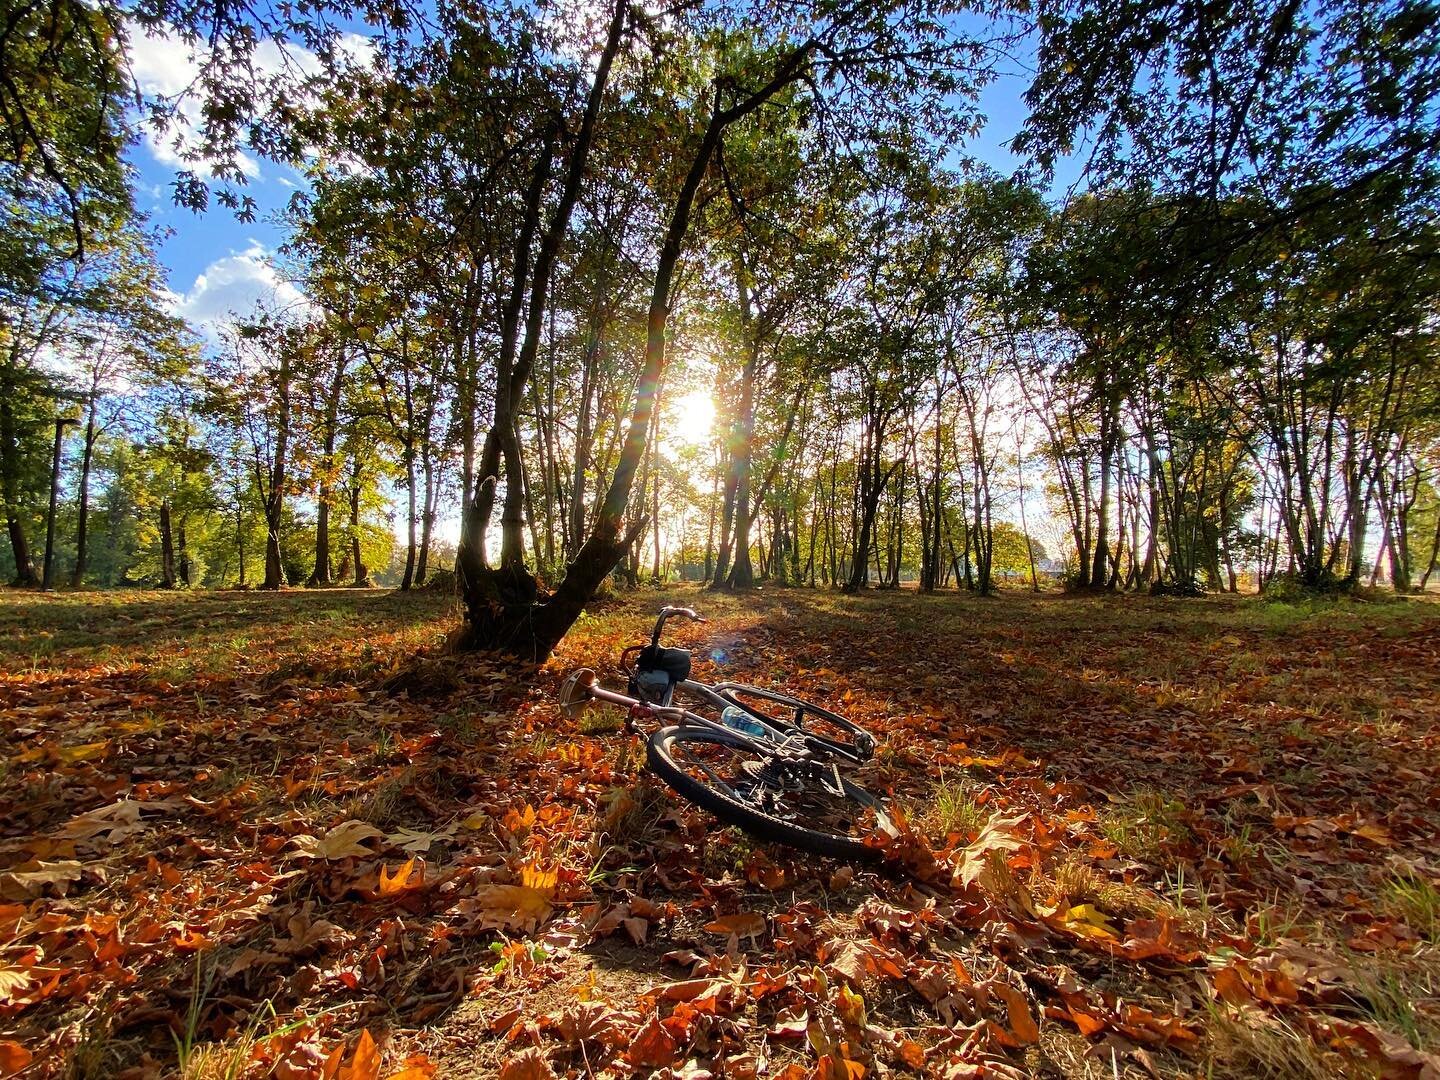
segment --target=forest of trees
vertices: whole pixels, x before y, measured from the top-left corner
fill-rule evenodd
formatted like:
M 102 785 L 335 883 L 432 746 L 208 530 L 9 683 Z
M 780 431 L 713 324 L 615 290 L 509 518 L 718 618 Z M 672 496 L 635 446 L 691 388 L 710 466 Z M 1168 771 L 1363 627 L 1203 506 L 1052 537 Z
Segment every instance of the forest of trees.
M 1058 567 L 1068 588 L 1172 591 L 1428 586 L 1440 547 L 1440 366 L 1436 362 L 1440 12 L 1411 0 L 1235 5 L 1067 0 L 967 8 L 935 0 L 711 0 L 698 4 L 305 5 L 266 17 L 221 4 L 6 3 L 0 165 L 6 220 L 0 256 L 0 479 L 8 532 L 0 572 L 20 586 L 442 584 L 465 596 L 468 644 L 547 653 L 605 580 L 707 579 L 717 587 L 784 584 L 994 589 L 1002 575 L 1030 587 Z M 304 300 L 239 312 L 217 339 L 176 317 L 150 225 L 135 208 L 128 150 L 146 126 L 177 124 L 181 101 L 134 96 L 126 42 L 158 32 L 197 51 L 199 116 L 174 198 L 199 212 L 253 214 L 236 156 L 245 150 L 299 165 L 310 183 L 289 202 L 278 268 Z M 978 93 L 1015 53 L 1034 62 L 1012 176 L 969 159 Z M 278 41 L 308 62 L 259 71 L 254 51 Z

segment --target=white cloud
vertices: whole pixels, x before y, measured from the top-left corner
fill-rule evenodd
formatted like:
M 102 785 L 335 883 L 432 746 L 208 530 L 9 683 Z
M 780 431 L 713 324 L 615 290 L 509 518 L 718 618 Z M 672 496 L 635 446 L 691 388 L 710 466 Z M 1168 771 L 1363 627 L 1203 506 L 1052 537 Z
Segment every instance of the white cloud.
M 131 71 L 141 92 L 148 97 L 169 99 L 177 102 L 177 114 L 169 127 L 162 132 L 149 123 L 143 125 L 143 140 L 158 163 L 177 169 L 191 169 L 205 179 L 213 179 L 213 165 L 203 160 L 193 160 L 192 156 L 199 143 L 196 132 L 201 120 L 201 103 L 196 85 L 200 72 L 199 56 L 174 33 L 149 34 L 132 25 L 129 45 Z M 255 180 L 260 174 L 258 160 L 240 151 L 235 160 L 245 176 Z
M 259 302 L 272 309 L 296 311 L 308 308 L 310 302 L 294 284 L 283 279 L 270 261 L 264 246 L 254 240 L 246 250 L 223 256 L 212 261 L 183 294 L 174 295 L 172 302 L 175 313 L 186 319 L 212 342 L 218 340 L 219 331 L 236 317 L 250 314 Z
M 202 118 L 202 91 L 198 83 L 209 50 L 193 48 L 171 30 L 150 33 L 131 23 L 129 38 L 130 69 L 140 91 L 146 96 L 175 102 L 178 114 L 168 130 L 161 132 L 146 124 L 144 128 L 144 141 L 158 163 L 179 169 L 189 168 L 206 179 L 213 177 L 213 164 L 190 159 L 198 144 L 197 130 Z M 323 73 L 322 63 L 313 52 L 295 45 L 283 45 L 267 38 L 256 46 L 251 60 L 257 79 L 264 80 L 284 75 L 297 81 Z M 336 41 L 339 54 L 362 66 L 374 61 L 374 46 L 368 37 L 346 32 Z M 244 175 L 253 179 L 260 175 L 259 162 L 252 156 L 240 151 L 236 161 Z

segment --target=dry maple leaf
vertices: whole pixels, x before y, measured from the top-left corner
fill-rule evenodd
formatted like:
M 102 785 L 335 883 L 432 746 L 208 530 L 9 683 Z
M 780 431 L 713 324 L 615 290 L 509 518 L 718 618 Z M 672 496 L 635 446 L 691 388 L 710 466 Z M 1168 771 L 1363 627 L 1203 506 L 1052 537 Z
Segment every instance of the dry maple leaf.
M 45 746 L 26 751 L 18 755 L 18 760 L 26 763 L 50 759 L 56 764 L 74 764 L 103 757 L 108 751 L 111 745 L 108 740 L 94 743 L 65 747 Z
M 606 1003 L 598 1001 L 582 1001 L 569 1006 L 551 1023 L 569 1046 L 589 1042 L 615 1046 L 628 1036 L 627 1016 Z
M 670 1066 L 678 1059 L 681 1047 L 679 1042 L 662 1021 L 657 1012 L 637 1031 L 625 1055 L 626 1060 L 633 1065 L 657 1068 Z
M 0 967 L 0 1002 L 11 1002 L 30 985 L 30 974 L 23 969 L 10 967 Z
M 512 929 L 531 933 L 548 918 L 552 910 L 549 894 L 523 885 L 495 885 L 481 886 L 473 898 L 463 901 L 460 906 L 462 911 L 476 916 L 480 928 Z
M 438 832 L 429 832 L 403 827 L 385 837 L 388 844 L 411 854 L 426 854 L 435 842 L 451 839 L 454 835 L 456 828 L 452 827 Z
M 1018 850 L 1025 843 L 1015 835 L 1015 829 L 1025 820 L 1026 814 L 1008 818 L 996 814 L 988 822 L 976 839 L 964 849 L 955 873 L 955 882 L 962 887 L 972 885 L 987 869 L 991 853 Z
M 48 886 L 56 886 L 56 894 L 64 896 L 70 883 L 82 877 L 83 867 L 79 861 L 67 860 L 52 863 L 36 862 L 23 864 L 18 868 L 0 875 L 0 900 L 23 900 L 38 894 Z
M 348 1064 L 343 1064 L 343 1044 L 335 1049 L 327 1060 L 321 1074 L 323 1080 L 380 1080 L 381 1052 L 367 1029 L 363 1029 Z
M 334 861 L 349 857 L 369 857 L 375 855 L 373 851 L 361 845 L 360 841 L 382 837 L 385 833 L 366 822 L 352 819 L 344 822 L 327 831 L 322 838 L 307 834 L 296 835 L 289 842 L 298 849 L 289 856 L 295 858 L 314 858 Z
M 1032 1016 L 1027 999 L 1021 992 L 1003 982 L 993 982 L 986 987 L 1005 1003 L 1010 1032 L 1021 1045 L 1031 1045 L 1039 1041 L 1040 1036 L 1037 1024 Z
M 9 1076 L 26 1068 L 33 1059 L 33 1053 L 21 1044 L 12 1040 L 0 1040 L 0 1077 Z
M 384 866 L 380 869 L 377 893 L 379 897 L 392 896 L 420 886 L 424 879 L 423 863 L 417 880 L 413 881 L 416 860 L 413 855 L 406 863 L 396 869 L 393 874 L 388 875 Z
M 141 820 L 142 810 L 149 808 L 149 804 L 127 799 L 123 799 L 71 819 L 61 830 L 64 836 L 79 840 L 103 839 L 113 844 L 130 835 L 144 831 L 147 827 Z
M 303 952 L 325 942 L 343 939 L 347 936 L 342 928 L 328 920 L 312 918 L 311 913 L 312 902 L 307 902 L 304 909 L 291 917 L 287 922 L 287 929 L 291 938 L 275 942 L 275 948 L 283 953 L 291 954 Z
M 554 1080 L 555 1074 L 540 1048 L 531 1046 L 525 1049 L 507 1059 L 500 1071 L 498 1080 Z
M 741 912 L 722 916 L 705 925 L 704 929 L 708 932 L 731 935 L 738 937 L 755 937 L 765 932 L 767 923 L 764 916 L 755 912 Z

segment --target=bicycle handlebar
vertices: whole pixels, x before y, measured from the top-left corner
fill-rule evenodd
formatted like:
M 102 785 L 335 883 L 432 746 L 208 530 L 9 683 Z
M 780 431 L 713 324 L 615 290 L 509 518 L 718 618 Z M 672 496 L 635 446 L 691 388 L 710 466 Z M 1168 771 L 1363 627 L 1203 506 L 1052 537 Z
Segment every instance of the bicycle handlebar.
M 684 617 L 703 624 L 708 621 L 690 608 L 665 606 L 659 612 L 652 637 L 652 644 L 658 646 L 660 637 L 665 623 L 671 617 Z

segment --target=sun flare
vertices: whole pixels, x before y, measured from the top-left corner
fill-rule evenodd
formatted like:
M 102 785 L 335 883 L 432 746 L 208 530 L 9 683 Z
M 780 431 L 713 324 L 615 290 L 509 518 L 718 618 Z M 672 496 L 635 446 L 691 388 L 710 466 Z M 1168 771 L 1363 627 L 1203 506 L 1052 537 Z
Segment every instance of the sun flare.
M 674 400 L 668 410 L 668 425 L 664 434 L 665 440 L 675 446 L 702 446 L 708 442 L 712 434 L 716 413 L 714 402 L 710 392 L 705 390 L 693 390 Z

